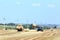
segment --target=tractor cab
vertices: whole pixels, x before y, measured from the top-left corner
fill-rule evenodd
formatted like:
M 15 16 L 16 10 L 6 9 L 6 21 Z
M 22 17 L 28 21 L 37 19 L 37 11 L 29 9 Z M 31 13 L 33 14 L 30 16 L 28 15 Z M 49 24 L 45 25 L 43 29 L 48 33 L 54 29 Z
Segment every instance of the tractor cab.
M 37 27 L 37 31 L 43 31 L 43 28 L 39 26 Z

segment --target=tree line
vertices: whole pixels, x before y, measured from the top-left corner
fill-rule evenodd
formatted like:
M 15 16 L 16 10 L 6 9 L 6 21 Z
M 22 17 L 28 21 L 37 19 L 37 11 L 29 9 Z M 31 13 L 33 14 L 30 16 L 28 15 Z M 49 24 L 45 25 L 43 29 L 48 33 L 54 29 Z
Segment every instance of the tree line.
M 44 29 L 48 29 L 55 28 L 53 29 L 57 28 L 57 25 L 56 24 L 52 24 L 42 25 L 44 24 L 40 25 L 42 24 L 37 24 L 37 25 L 36 29 L 38 27 L 42 27 Z M 7 25 L 8 27 L 6 28 L 11 29 L 15 29 L 15 27 L 19 24 L 11 23 L 5 23 L 7 24 L 0 23 L 0 25 Z M 22 24 L 24 28 L 34 29 L 32 27 L 32 24 Z

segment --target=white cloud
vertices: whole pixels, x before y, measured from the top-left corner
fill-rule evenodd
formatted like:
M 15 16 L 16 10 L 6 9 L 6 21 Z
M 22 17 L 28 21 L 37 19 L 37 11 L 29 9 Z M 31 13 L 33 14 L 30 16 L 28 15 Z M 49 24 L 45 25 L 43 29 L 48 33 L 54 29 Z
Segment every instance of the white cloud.
M 53 4 L 48 4 L 48 7 L 53 8 L 55 8 L 55 5 Z
M 18 5 L 22 4 L 20 2 L 16 2 L 17 6 Z
M 32 6 L 40 6 L 40 3 L 33 3 Z
M 24 3 L 20 2 L 16 2 L 16 6 L 23 7 L 24 7 Z

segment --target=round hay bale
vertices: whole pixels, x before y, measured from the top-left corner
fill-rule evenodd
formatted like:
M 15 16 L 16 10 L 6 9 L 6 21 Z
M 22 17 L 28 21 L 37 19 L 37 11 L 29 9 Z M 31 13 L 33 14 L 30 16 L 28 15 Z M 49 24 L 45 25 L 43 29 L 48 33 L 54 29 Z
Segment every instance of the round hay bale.
M 38 32 L 35 30 L 30 30 L 30 32 Z
M 38 26 L 36 24 L 32 24 L 32 28 L 34 29 Z
M 24 29 L 22 25 L 23 24 L 20 24 L 16 27 L 17 31 L 23 31 Z
M 33 24 L 33 26 L 38 26 L 35 24 Z
M 23 32 L 29 32 L 29 29 L 24 29 Z

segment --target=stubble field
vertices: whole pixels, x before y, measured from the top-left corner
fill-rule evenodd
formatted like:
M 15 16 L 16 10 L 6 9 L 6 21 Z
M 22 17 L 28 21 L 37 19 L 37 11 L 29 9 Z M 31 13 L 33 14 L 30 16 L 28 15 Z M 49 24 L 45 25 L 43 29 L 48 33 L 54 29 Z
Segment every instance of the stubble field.
M 35 31 L 32 30 L 28 32 L 18 32 L 15 30 L 0 30 L 0 40 L 60 40 L 60 29 L 54 29 L 53 31 L 49 30 L 46 30 L 42 32 L 38 32 L 34 30 Z

